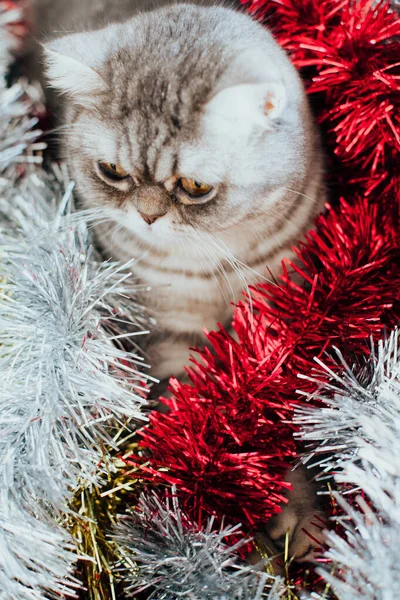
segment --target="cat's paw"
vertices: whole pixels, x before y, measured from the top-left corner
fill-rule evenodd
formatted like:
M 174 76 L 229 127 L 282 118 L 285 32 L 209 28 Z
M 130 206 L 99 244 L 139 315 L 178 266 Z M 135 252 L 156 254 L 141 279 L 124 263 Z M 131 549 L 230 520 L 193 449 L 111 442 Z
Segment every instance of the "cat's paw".
M 266 526 L 266 532 L 276 549 L 282 553 L 287 555 L 288 559 L 298 562 L 312 562 L 322 555 L 325 548 L 327 522 L 323 513 L 319 510 L 310 511 L 306 514 L 297 514 L 287 505 L 279 515 L 275 516 Z
M 168 401 L 174 399 L 174 393 L 171 388 L 170 380 L 167 378 L 160 381 L 151 388 L 149 402 L 154 410 L 165 414 L 170 412 L 170 406 L 168 405 Z M 185 371 L 185 373 L 181 373 L 176 377 L 181 385 L 186 385 L 191 383 L 189 376 Z

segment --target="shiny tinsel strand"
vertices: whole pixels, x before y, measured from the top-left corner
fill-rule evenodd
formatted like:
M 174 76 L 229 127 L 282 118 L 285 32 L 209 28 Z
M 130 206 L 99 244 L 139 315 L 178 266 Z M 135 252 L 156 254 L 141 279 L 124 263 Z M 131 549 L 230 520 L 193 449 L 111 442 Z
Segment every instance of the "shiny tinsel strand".
M 135 288 L 126 269 L 114 264 L 99 264 L 90 249 L 88 231 L 83 220 L 69 223 L 69 212 L 72 208 L 72 186 L 58 166 L 51 175 L 40 168 L 42 143 L 37 141 L 40 134 L 32 117 L 40 103 L 40 93 L 36 87 L 21 81 L 7 89 L 5 76 L 13 39 L 10 27 L 21 14 L 9 3 L 0 3 L 0 65 L 2 69 L 0 87 L 0 369 L 2 379 L 0 396 L 0 600 L 41 600 L 45 598 L 77 597 L 79 583 L 73 575 L 77 554 L 75 542 L 69 532 L 61 526 L 62 514 L 71 512 L 67 505 L 75 489 L 83 482 L 89 488 L 107 480 L 106 459 L 111 449 L 117 447 L 112 434 L 128 420 L 143 422 L 142 408 L 145 402 L 147 376 L 141 371 L 142 359 L 123 350 L 120 340 L 144 333 L 146 318 L 134 300 Z
M 204 529 L 200 529 L 184 514 L 172 488 L 172 496 L 167 494 L 163 500 L 155 493 L 141 495 L 133 516 L 122 518 L 117 530 L 116 539 L 130 554 L 135 566 L 126 577 L 126 581 L 131 582 L 127 592 L 133 594 L 150 589 L 150 597 L 159 600 L 186 598 L 194 600 L 260 600 L 264 598 L 270 600 L 277 600 L 283 596 L 283 582 L 279 579 L 267 574 L 261 565 L 254 567 L 240 563 L 236 553 L 237 549 L 247 543 L 245 539 L 229 546 L 226 541 L 231 537 L 239 535 L 239 527 L 222 526 L 218 529 L 214 529 L 214 519 L 210 519 Z
M 306 396 L 311 404 L 300 405 L 296 410 L 294 420 L 300 429 L 299 436 L 306 444 L 307 452 L 304 460 L 318 464 L 328 473 L 338 472 L 344 464 L 348 468 L 350 464 L 359 460 L 360 439 L 369 439 L 365 436 L 378 414 L 380 427 L 385 428 L 385 422 L 395 424 L 398 419 L 398 407 L 395 402 L 385 403 L 381 399 L 382 389 L 388 390 L 396 381 L 399 375 L 398 364 L 400 353 L 400 340 L 399 331 L 395 330 L 386 340 L 380 340 L 375 351 L 373 343 L 371 354 L 351 365 L 345 360 L 340 351 L 336 348 L 336 361 L 337 369 L 333 370 L 319 359 L 315 359 L 320 367 L 321 379 L 307 375 L 299 375 L 300 379 L 312 381 L 319 387 L 313 395 L 299 390 L 300 394 Z
M 358 492 L 355 499 L 350 496 L 347 502 L 339 492 L 334 495 L 343 513 L 338 519 L 344 530 L 344 536 L 332 531 L 328 537 L 329 550 L 325 556 L 336 566 L 334 572 L 320 572 L 334 589 L 339 600 L 396 600 L 400 594 L 400 572 L 398 558 L 398 545 L 400 537 L 400 469 L 399 464 L 400 446 L 400 333 L 396 329 L 389 337 L 380 341 L 376 350 L 361 364 L 349 365 L 341 358 L 342 370 L 341 375 L 330 372 L 331 382 L 322 385 L 317 395 L 320 407 L 305 407 L 297 412 L 297 419 L 302 429 L 302 436 L 307 443 L 314 445 L 309 451 L 310 460 L 321 463 L 327 472 L 333 472 L 338 488 Z
M 22 16 L 22 11 L 16 4 L 9 2 L 0 2 L 0 152 L 0 175 L 8 168 L 12 169 L 15 173 L 22 162 L 26 164 L 29 161 L 37 163 L 41 162 L 40 156 L 34 156 L 33 152 L 43 150 L 44 144 L 37 140 L 42 135 L 38 129 L 34 129 L 38 122 L 37 113 L 43 109 L 42 94 L 38 87 L 25 81 L 16 82 L 11 87 L 7 86 L 6 78 L 10 64 L 12 52 L 18 48 L 20 42 L 13 32 Z
M 75 492 L 70 504 L 71 510 L 64 524 L 73 536 L 79 556 L 84 559 L 80 561 L 78 572 L 85 584 L 84 600 L 115 600 L 119 595 L 122 585 L 122 573 L 114 568 L 117 562 L 129 565 L 129 570 L 136 569 L 132 557 L 127 555 L 123 547 L 109 533 L 117 527 L 117 514 L 125 510 L 127 505 L 132 506 L 136 503 L 142 487 L 135 477 L 134 469 L 126 468 L 126 459 L 137 450 L 135 443 L 127 443 L 133 434 L 129 421 L 115 433 L 113 441 L 118 450 L 112 451 L 106 458 L 104 466 L 108 472 L 101 487 L 95 485 L 89 486 L 84 482 Z

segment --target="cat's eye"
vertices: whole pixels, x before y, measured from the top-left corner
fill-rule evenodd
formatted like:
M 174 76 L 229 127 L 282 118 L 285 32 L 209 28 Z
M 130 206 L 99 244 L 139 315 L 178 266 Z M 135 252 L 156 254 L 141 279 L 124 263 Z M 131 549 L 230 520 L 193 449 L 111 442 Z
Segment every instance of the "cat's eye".
M 130 177 L 129 173 L 123 169 L 120 165 L 117 164 L 100 161 L 98 165 L 101 172 L 105 177 L 111 180 L 116 182 L 124 180 Z
M 184 178 L 179 179 L 179 186 L 190 196 L 194 198 L 201 198 L 209 194 L 213 190 L 213 186 L 207 184 L 202 182 L 200 182 L 194 179 Z

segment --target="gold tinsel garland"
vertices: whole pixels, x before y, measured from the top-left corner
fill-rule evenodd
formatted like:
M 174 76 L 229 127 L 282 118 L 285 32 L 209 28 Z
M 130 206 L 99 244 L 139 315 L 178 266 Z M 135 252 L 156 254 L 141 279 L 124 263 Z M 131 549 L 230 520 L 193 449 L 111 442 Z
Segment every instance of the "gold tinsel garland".
M 65 525 L 76 541 L 78 554 L 80 558 L 78 570 L 85 589 L 84 598 L 88 600 L 117 600 L 123 582 L 116 565 L 123 565 L 125 571 L 136 572 L 137 568 L 135 563 L 112 537 L 111 533 L 118 521 L 118 514 L 125 511 L 128 506 L 132 509 L 141 490 L 140 480 L 135 475 L 137 468 L 127 467 L 126 460 L 138 451 L 137 443 L 127 443 L 127 439 L 133 436 L 135 432 L 129 432 L 129 427 L 125 425 L 118 431 L 113 441 L 118 444 L 118 450 L 104 451 L 104 462 L 101 466 L 106 472 L 105 481 L 102 487 L 82 485 L 75 493 L 70 506 L 71 512 L 66 519 Z

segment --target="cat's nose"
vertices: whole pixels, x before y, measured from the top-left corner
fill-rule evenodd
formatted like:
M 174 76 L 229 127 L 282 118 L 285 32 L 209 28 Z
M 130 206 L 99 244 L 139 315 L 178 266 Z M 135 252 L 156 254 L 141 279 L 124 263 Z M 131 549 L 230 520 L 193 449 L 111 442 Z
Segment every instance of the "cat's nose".
M 138 190 L 135 199 L 135 204 L 139 213 L 145 222 L 150 225 L 158 219 L 166 214 L 168 210 L 170 200 L 168 195 L 162 187 L 157 185 L 141 185 Z
M 159 214 L 147 214 L 140 211 L 139 212 L 139 213 L 145 222 L 150 225 L 155 222 L 158 218 L 162 217 L 165 213 Z

